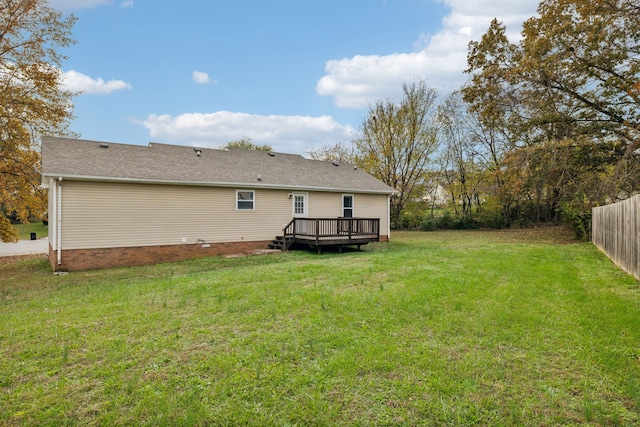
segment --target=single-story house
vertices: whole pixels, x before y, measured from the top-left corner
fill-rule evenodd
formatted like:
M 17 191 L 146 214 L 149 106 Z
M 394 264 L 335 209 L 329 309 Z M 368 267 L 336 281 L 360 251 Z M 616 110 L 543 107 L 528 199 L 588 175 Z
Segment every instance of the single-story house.
M 54 270 L 66 271 L 159 263 L 199 257 L 248 252 L 273 245 L 277 235 L 285 246 L 296 238 L 307 238 L 311 244 L 344 243 L 335 239 L 349 239 L 347 243 L 362 244 L 375 240 L 386 241 L 390 236 L 389 201 L 394 190 L 353 165 L 307 159 L 299 155 L 237 149 L 223 150 L 150 143 L 146 146 L 52 137 L 42 139 L 42 185 L 49 189 L 49 258 Z M 335 221 L 325 226 L 318 221 Z M 359 241 L 356 229 L 361 232 Z M 322 231 L 326 227 L 334 231 Z

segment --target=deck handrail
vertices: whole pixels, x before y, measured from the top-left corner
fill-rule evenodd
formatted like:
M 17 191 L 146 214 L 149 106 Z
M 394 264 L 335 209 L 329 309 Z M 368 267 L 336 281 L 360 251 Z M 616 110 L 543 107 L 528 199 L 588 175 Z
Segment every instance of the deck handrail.
M 380 218 L 375 218 L 338 217 L 340 218 L 295 218 L 283 228 L 284 237 L 294 238 L 297 236 L 314 237 L 317 242 L 320 238 L 335 237 L 347 237 L 349 241 L 354 237 L 376 235 L 379 239 L 380 231 Z
M 282 250 L 287 251 L 289 247 L 289 241 L 294 241 L 296 234 L 296 226 L 295 222 L 296 218 L 293 218 L 283 229 L 283 245 Z

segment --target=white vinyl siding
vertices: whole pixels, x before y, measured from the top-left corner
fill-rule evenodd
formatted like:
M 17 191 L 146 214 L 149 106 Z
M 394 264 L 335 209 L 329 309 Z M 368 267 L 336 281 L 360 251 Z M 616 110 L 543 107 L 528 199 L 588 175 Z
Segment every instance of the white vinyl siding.
M 80 182 L 64 181 L 62 249 L 122 247 L 181 244 L 184 237 L 188 243 L 195 243 L 198 238 L 210 243 L 271 240 L 281 231 L 283 226 L 291 220 L 291 206 L 287 191 L 257 189 L 254 196 L 261 201 L 250 216 L 236 209 L 236 189 L 230 188 Z
M 357 217 L 364 218 L 380 218 L 380 235 L 384 236 L 388 235 L 389 225 L 388 195 L 358 194 L 354 194 L 354 205 L 357 205 Z
M 308 200 L 308 207 L 309 217 L 316 218 L 334 218 L 340 216 L 341 208 L 341 193 L 319 192 L 312 192 Z
M 66 181 L 62 182 L 61 249 L 77 249 L 182 244 L 185 237 L 187 243 L 194 243 L 199 239 L 209 243 L 252 241 L 269 241 L 282 232 L 282 228 L 292 219 L 292 201 L 287 190 L 254 189 L 254 209 L 250 215 L 237 209 L 237 189 L 213 187 Z M 342 215 L 342 193 L 320 192 L 309 192 L 306 197 L 308 217 L 334 218 Z M 388 227 L 387 195 L 354 194 L 354 201 L 358 206 L 358 217 L 381 218 L 381 233 L 385 234 Z M 50 199 L 50 209 L 54 206 Z

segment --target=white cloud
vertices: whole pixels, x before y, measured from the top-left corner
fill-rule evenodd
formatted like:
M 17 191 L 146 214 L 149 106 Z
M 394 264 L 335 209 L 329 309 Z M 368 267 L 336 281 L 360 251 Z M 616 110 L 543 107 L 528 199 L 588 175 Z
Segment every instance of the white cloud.
M 63 83 L 66 89 L 75 92 L 80 92 L 84 94 L 108 94 L 119 90 L 130 89 L 132 88 L 131 84 L 121 80 L 112 80 L 106 81 L 101 78 L 95 79 L 74 70 L 71 70 L 63 73 Z
M 461 0 L 438 0 L 451 8 L 451 12 L 442 20 L 442 27 L 436 34 L 422 34 L 414 44 L 413 52 L 368 56 L 357 55 L 350 58 L 327 61 L 325 68 L 326 74 L 317 83 L 316 90 L 318 94 L 333 97 L 336 106 L 344 108 L 363 108 L 376 100 L 390 98 L 401 95 L 402 84 L 413 80 L 417 77 L 425 79 L 428 84 L 444 91 L 448 91 L 459 87 L 465 80 L 466 59 L 468 42 L 472 40 L 478 40 L 486 31 L 492 19 L 496 17 L 507 25 L 508 35 L 513 41 L 518 40 L 522 22 L 535 14 L 539 0 L 479 0 L 475 1 Z
M 384 56 L 365 56 L 359 55 L 349 59 L 335 60 L 329 61 L 326 66 L 327 75 L 321 78 L 317 86 L 317 92 L 321 95 L 329 95 L 334 96 L 336 106 L 344 108 L 357 108 L 366 107 L 369 102 L 395 95 L 404 81 L 408 81 L 417 76 L 423 76 L 425 70 L 429 68 L 430 58 L 423 52 L 396 54 Z
M 134 1 L 132 0 L 125 0 L 120 3 L 120 7 L 124 8 L 133 7 L 134 3 Z
M 186 113 L 175 116 L 150 114 L 145 120 L 132 120 L 150 130 L 150 138 L 162 142 L 166 142 L 195 145 L 205 147 L 220 147 L 231 141 L 248 136 L 256 144 L 267 144 L 277 151 L 302 154 L 309 149 L 339 142 L 353 137 L 355 130 L 350 126 L 341 125 L 329 116 L 310 117 L 306 116 L 256 115 L 245 113 L 220 111 L 212 113 Z
M 199 84 L 206 84 L 211 82 L 211 80 L 207 73 L 199 71 L 193 71 L 192 76 L 192 80 L 195 82 Z

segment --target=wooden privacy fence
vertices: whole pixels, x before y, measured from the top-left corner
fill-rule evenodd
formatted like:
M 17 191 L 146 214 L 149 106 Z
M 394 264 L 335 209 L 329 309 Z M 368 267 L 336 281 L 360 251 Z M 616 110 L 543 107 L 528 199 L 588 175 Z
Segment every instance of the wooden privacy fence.
M 592 242 L 620 267 L 640 280 L 640 194 L 621 202 L 605 206 L 593 208 L 592 215 Z

